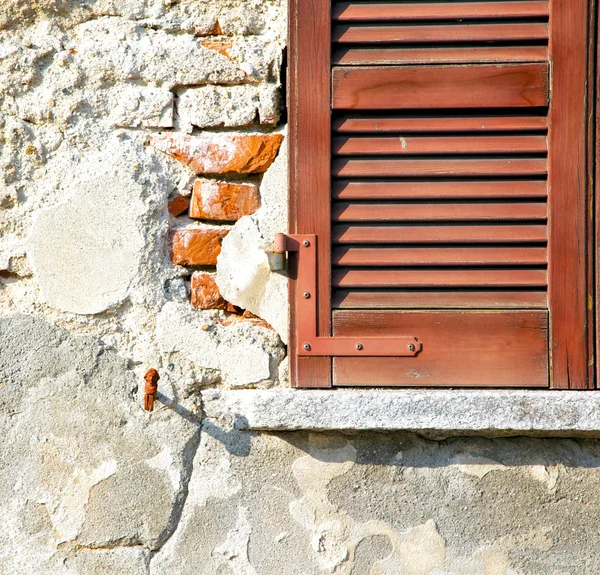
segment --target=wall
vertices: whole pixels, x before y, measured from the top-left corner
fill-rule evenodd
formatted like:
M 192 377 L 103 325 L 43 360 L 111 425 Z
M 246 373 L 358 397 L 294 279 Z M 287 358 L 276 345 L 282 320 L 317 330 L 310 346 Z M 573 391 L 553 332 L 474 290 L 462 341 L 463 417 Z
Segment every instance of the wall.
M 402 433 L 253 433 L 234 430 L 229 420 L 203 416 L 202 390 L 288 387 L 286 279 L 270 272 L 266 254 L 275 233 L 286 229 L 286 148 L 281 75 L 285 34 L 284 0 L 34 0 L 4 0 L 0 6 L 0 432 L 0 575 L 196 574 L 261 575 L 365 574 L 422 575 L 587 574 L 600 570 L 597 490 L 600 447 L 594 440 L 456 438 L 437 442 Z M 151 366 L 161 373 L 159 402 L 154 413 L 142 411 L 143 375 Z

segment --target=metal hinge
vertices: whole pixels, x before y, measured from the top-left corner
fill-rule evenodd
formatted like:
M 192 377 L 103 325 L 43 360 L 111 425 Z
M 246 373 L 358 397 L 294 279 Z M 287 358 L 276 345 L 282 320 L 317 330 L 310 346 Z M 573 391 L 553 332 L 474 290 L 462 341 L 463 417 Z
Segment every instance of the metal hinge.
M 409 357 L 417 355 L 422 350 L 422 345 L 415 336 L 372 337 L 341 337 L 317 336 L 317 236 L 305 234 L 299 235 L 276 234 L 274 250 L 271 254 L 272 267 L 276 263 L 282 267 L 276 269 L 284 270 L 286 266 L 285 255 L 287 251 L 296 253 L 297 263 L 296 296 L 297 352 L 299 356 L 362 356 Z

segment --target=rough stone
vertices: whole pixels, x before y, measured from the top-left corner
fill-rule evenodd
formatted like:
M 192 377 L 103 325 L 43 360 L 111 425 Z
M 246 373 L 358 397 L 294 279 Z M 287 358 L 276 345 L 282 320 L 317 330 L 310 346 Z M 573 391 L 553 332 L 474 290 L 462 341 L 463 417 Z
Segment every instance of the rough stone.
M 168 208 L 169 214 L 174 217 L 178 216 L 184 213 L 189 208 L 190 204 L 190 198 L 186 196 L 179 195 L 169 201 Z
M 216 174 L 239 173 L 244 174 L 263 173 L 268 169 L 277 155 L 283 137 L 279 134 L 233 134 L 205 133 L 195 136 L 188 136 L 181 134 L 151 136 L 150 142 L 155 148 L 170 155 L 181 162 L 187 165 L 198 174 Z
M 244 184 L 221 182 L 206 180 L 198 180 L 194 183 L 190 211 L 190 218 L 224 221 L 236 221 L 244 216 L 253 214 L 259 208 L 259 197 L 257 185 L 251 184 Z
M 276 124 L 279 118 L 279 108 L 280 104 L 279 93 L 280 86 L 266 84 L 259 86 L 248 85 L 228 87 L 218 86 L 204 86 L 197 88 L 188 88 L 178 92 L 178 118 L 181 129 L 187 132 L 191 132 L 193 127 L 203 128 L 221 126 L 225 127 L 248 126 L 252 125 L 257 119 L 260 124 L 271 125 Z
M 274 45 L 265 44 L 258 37 L 237 38 L 229 56 L 205 47 L 202 40 L 189 34 L 174 35 L 162 30 L 150 30 L 134 22 L 118 18 L 101 18 L 78 25 L 74 39 L 65 47 L 76 51 L 71 58 L 74 64 L 84 69 L 90 81 L 101 85 L 111 81 L 141 81 L 169 87 L 215 83 L 235 84 L 264 80 L 268 77 L 270 67 L 277 52 Z
M 271 386 L 276 379 L 277 369 L 285 354 L 282 344 L 275 332 L 265 327 L 244 321 L 220 323 L 218 314 L 223 312 L 193 310 L 188 304 L 167 303 L 163 308 L 157 320 L 157 338 L 162 352 L 168 361 L 180 357 L 200 368 L 219 371 L 223 384 L 239 387 L 251 385 Z
M 173 231 L 171 235 L 172 256 L 172 260 L 175 265 L 185 265 L 189 266 L 206 265 L 215 265 L 219 254 L 221 250 L 221 241 L 227 234 L 229 230 L 221 228 L 184 228 Z
M 173 127 L 173 107 L 174 95 L 168 90 L 149 87 L 126 86 L 116 91 L 110 91 L 110 100 L 104 104 L 112 108 L 110 119 L 116 127 L 145 127 L 168 128 Z
M 567 435 L 600 437 L 600 397 L 592 393 L 511 390 L 507 391 L 495 390 L 486 391 L 464 390 L 424 390 L 390 391 L 365 390 L 357 391 L 335 390 L 312 391 L 306 390 L 269 392 L 265 391 L 205 391 L 203 396 L 206 413 L 209 417 L 222 418 L 235 417 L 240 429 L 291 430 L 301 429 L 318 430 L 408 430 L 440 436 L 461 434 L 504 435 L 534 434 L 556 436 Z
M 224 299 L 220 293 L 213 274 L 206 272 L 194 272 L 191 277 L 191 303 L 193 307 L 207 310 L 211 309 L 231 311 L 236 313 L 237 309 Z

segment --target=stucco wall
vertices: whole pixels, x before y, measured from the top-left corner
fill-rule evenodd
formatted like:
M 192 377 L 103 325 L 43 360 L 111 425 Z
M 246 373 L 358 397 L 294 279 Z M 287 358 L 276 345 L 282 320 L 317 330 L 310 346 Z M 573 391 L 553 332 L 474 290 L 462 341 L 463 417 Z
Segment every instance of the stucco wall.
M 285 276 L 270 273 L 266 254 L 275 233 L 287 228 L 286 147 L 281 80 L 286 21 L 284 0 L 35 0 L 4 0 L 0 5 L 0 553 L 0 575 L 148 575 L 171 574 L 286 575 L 348 574 L 359 575 L 575 575 L 598 573 L 600 448 L 595 440 L 513 438 L 427 440 L 407 433 L 261 433 L 235 430 L 227 418 L 204 416 L 202 390 L 242 388 L 279 389 L 290 385 L 286 355 L 288 307 Z M 239 219 L 169 215 L 169 201 L 190 195 L 196 179 L 257 188 L 261 206 Z M 174 265 L 169 240 L 176 231 L 224 235 L 216 263 Z M 193 307 L 193 272 L 214 278 L 228 309 Z M 143 375 L 151 366 L 162 374 L 156 411 L 142 411 Z M 247 143 L 280 134 L 284 142 L 265 160 L 264 149 Z M 186 157 L 163 143 L 186 141 Z

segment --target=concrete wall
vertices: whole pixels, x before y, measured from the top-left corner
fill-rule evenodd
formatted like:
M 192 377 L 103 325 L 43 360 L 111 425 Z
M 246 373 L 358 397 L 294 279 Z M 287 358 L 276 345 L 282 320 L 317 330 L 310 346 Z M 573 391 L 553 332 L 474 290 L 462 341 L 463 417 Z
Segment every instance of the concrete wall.
M 451 575 L 598 574 L 600 447 L 595 440 L 458 438 L 435 441 L 404 433 L 263 433 L 234 430 L 229 420 L 204 415 L 202 390 L 243 388 L 280 389 L 289 385 L 286 351 L 288 314 L 285 277 L 270 273 L 266 254 L 275 233 L 286 229 L 286 134 L 281 105 L 281 71 L 286 28 L 284 0 L 4 0 L 0 5 L 0 565 L 0 575 L 214 575 Z M 157 410 L 143 411 L 143 374 L 151 367 L 161 372 Z

